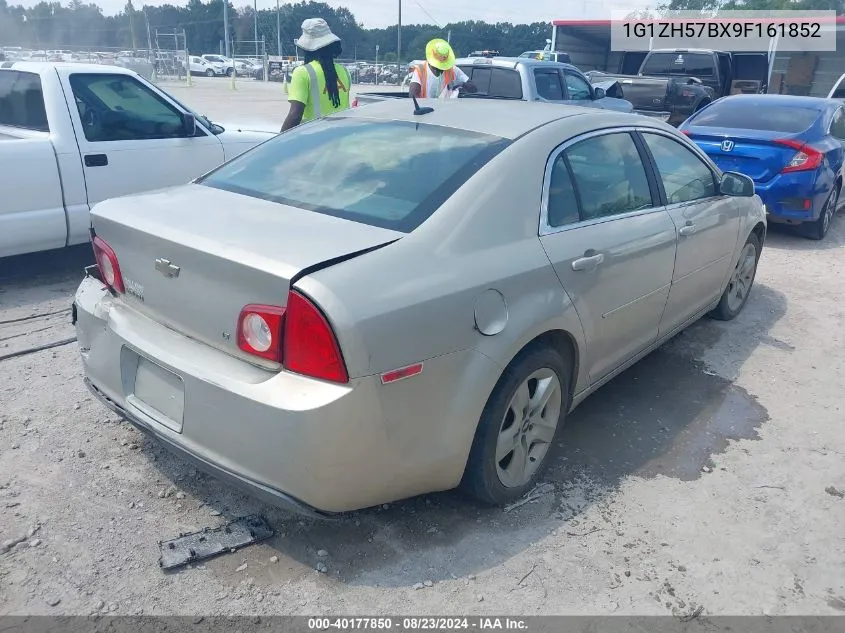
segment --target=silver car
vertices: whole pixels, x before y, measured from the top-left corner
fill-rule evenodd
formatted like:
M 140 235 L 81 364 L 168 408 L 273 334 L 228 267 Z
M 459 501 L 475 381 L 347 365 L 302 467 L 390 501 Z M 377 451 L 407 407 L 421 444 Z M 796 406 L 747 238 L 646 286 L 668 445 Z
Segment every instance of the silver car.
M 347 511 L 459 486 L 485 502 L 501 505 L 523 495 L 536 480 L 568 413 L 594 390 L 705 314 L 732 320 L 747 302 L 766 232 L 765 213 L 748 177 L 719 171 L 696 146 L 670 126 L 646 117 L 552 104 L 462 100 L 420 102 L 434 111 L 416 110 L 403 100 L 387 101 L 300 126 L 265 143 L 185 187 L 103 202 L 92 210 L 92 240 L 98 266 L 91 266 L 75 297 L 74 316 L 88 386 L 106 405 L 168 446 L 218 476 L 280 506 L 316 516 Z

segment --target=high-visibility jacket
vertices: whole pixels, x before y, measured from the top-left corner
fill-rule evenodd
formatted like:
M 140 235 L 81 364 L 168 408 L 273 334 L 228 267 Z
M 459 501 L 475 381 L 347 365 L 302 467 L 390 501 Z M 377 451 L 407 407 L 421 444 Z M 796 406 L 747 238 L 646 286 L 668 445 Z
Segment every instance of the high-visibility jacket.
M 416 73 L 420 81 L 421 88 L 420 97 L 423 98 L 427 98 L 428 78 L 428 63 L 423 63 L 423 64 L 416 66 Z M 442 75 L 444 87 L 455 80 L 455 72 L 453 68 L 446 71 L 444 71 Z

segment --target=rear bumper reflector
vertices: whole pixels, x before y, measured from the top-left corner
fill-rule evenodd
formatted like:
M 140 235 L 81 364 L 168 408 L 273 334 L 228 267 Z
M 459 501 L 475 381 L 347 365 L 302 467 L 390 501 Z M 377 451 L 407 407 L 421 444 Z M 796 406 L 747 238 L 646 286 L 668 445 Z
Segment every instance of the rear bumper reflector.
M 423 369 L 423 363 L 419 363 L 402 368 L 390 371 L 381 375 L 381 380 L 382 384 L 387 384 L 396 382 L 422 373 Z

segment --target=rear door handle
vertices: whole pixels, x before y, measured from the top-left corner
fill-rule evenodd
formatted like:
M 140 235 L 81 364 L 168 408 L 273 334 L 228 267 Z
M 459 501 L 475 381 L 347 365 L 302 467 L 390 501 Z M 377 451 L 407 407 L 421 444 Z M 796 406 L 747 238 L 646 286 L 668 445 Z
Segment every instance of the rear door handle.
M 88 167 L 93 167 L 108 166 L 108 159 L 106 154 L 87 154 L 84 158 L 85 165 Z
M 687 224 L 679 229 L 679 234 L 686 237 L 692 235 L 696 232 L 697 228 L 694 224 Z
M 596 267 L 602 263 L 604 259 L 604 255 L 600 253 L 591 256 L 587 256 L 577 259 L 572 262 L 572 269 L 575 271 L 579 271 L 590 270 Z

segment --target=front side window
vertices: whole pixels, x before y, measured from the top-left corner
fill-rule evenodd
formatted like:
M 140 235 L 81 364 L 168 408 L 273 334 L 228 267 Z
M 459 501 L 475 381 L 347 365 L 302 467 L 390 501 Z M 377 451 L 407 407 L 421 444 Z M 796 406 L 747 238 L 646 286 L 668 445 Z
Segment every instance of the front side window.
M 590 86 L 585 80 L 578 76 L 568 72 L 564 73 L 568 96 L 568 100 L 591 100 L 591 91 Z
M 174 138 L 186 137 L 181 113 L 152 91 L 131 76 L 100 74 L 72 74 L 69 79 L 79 113 L 85 138 L 90 142 Z
M 716 196 L 718 191 L 713 173 L 707 165 L 689 149 L 678 142 L 661 135 L 645 133 L 643 137 L 655 161 L 665 191 L 668 204 L 675 204 L 704 199 Z
M 653 206 L 650 188 L 641 156 L 631 135 L 627 133 L 610 133 L 586 139 L 571 146 L 565 152 L 574 180 L 583 220 L 591 220 L 649 208 Z
M 341 118 L 328 118 L 299 127 L 265 143 L 217 169 L 200 181 L 203 185 L 367 224 L 404 232 L 411 232 L 432 214 L 479 169 L 509 144 L 499 137 L 425 124 L 394 121 L 369 121 Z
M 0 125 L 45 132 L 49 131 L 49 127 L 45 107 L 40 76 L 34 73 L 6 70 L 1 70 L 0 75 Z

